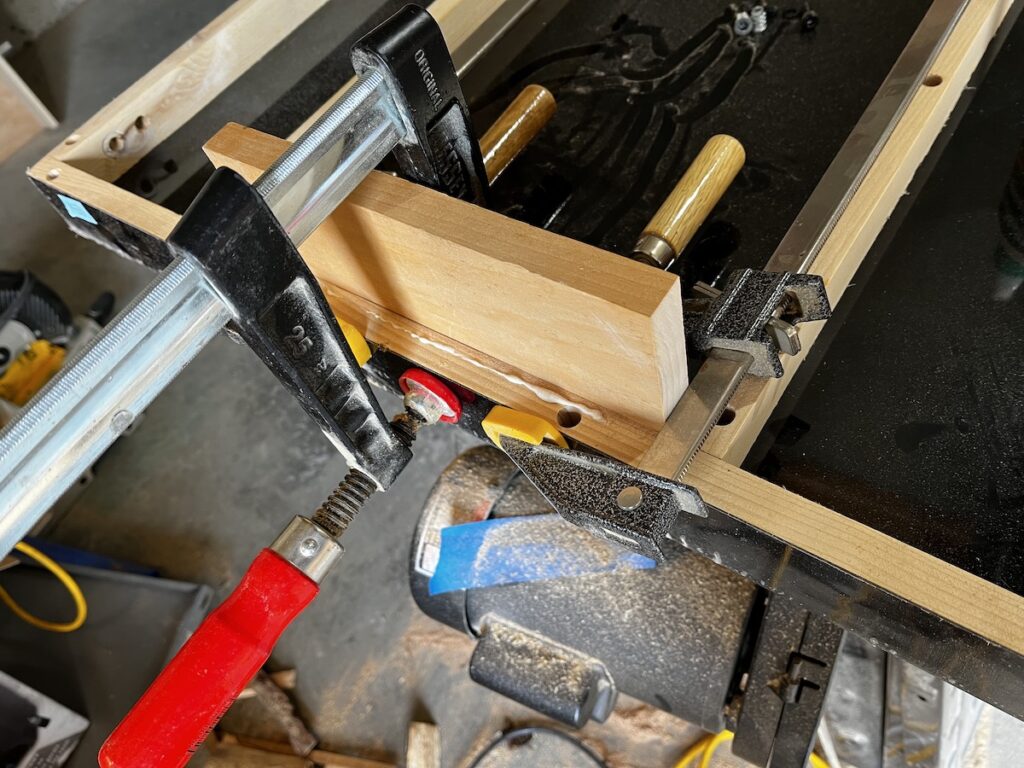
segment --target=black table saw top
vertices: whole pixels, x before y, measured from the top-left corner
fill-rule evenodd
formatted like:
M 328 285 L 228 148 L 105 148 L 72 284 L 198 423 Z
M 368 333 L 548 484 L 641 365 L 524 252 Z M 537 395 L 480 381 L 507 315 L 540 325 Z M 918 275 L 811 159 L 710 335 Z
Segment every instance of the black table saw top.
M 1024 20 L 1017 20 L 983 79 L 965 93 L 959 123 L 918 174 L 913 197 L 905 200 L 854 280 L 856 300 L 843 299 L 840 309 L 774 415 L 762 445 L 770 449 L 752 454 L 751 465 L 778 483 L 998 585 L 1024 596 L 1024 325 L 1024 138 L 1024 93 L 1019 68 L 1024 49 Z

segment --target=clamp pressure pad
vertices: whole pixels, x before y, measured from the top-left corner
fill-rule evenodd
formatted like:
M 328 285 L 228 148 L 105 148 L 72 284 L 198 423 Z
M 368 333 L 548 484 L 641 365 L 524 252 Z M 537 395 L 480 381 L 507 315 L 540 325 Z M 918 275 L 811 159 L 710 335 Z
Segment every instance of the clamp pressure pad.
M 385 74 L 389 87 L 409 130 L 394 152 L 404 176 L 457 198 L 481 205 L 485 205 L 488 183 L 480 150 L 452 60 L 439 26 L 429 13 L 415 5 L 408 5 L 359 40 L 352 50 L 352 62 L 357 73 L 375 68 Z

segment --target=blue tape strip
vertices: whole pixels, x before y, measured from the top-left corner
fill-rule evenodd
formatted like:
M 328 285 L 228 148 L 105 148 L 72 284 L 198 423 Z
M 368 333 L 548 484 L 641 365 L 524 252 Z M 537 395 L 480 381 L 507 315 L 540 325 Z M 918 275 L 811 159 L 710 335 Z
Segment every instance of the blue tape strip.
M 434 595 L 457 590 L 565 578 L 630 569 L 647 569 L 655 567 L 655 561 L 598 538 L 564 521 L 556 514 L 548 514 L 494 519 L 442 528 L 439 560 L 429 584 L 429 593 Z
M 80 201 L 63 195 L 58 193 L 58 197 L 69 216 L 88 222 L 96 226 L 97 221 L 84 205 Z

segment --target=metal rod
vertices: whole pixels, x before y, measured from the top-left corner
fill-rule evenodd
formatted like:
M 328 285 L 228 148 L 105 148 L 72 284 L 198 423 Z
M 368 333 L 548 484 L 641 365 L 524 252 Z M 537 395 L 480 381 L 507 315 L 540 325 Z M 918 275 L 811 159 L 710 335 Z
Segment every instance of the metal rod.
M 88 346 L 36 395 L 0 435 L 0 552 L 6 553 L 29 532 L 32 526 L 135 419 L 229 319 L 228 309 L 210 287 L 200 268 L 185 257 L 174 262 Z
M 264 199 L 293 241 L 298 244 L 304 241 L 319 225 L 406 135 L 407 129 L 384 77 L 378 70 L 370 69 L 360 74 L 334 104 L 256 180 L 254 187 Z
M 233 314 L 204 276 L 202 267 L 184 256 L 163 271 L 157 279 L 49 382 L 0 434 L 0 555 L 7 553 L 80 476 L 95 461 L 231 318 Z M 379 74 L 371 69 L 340 96 L 333 106 L 258 179 L 255 187 L 298 246 L 406 134 L 395 102 Z
M 729 402 L 753 362 L 752 355 L 740 351 L 714 348 L 710 350 L 703 364 L 640 462 L 638 468 L 669 479 L 680 480 L 712 429 L 717 425 Z

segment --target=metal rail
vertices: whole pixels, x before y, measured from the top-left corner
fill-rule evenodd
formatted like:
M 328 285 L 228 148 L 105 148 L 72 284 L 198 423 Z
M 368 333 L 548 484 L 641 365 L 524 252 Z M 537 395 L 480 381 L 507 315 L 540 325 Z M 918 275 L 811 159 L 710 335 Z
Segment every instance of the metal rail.
M 811 269 L 815 259 L 886 143 L 970 0 L 935 0 L 867 108 L 765 266 L 765 271 L 805 273 Z M 639 467 L 671 479 L 680 479 L 726 408 L 753 362 L 749 355 L 723 354 L 718 350 L 712 350 L 667 420 Z

